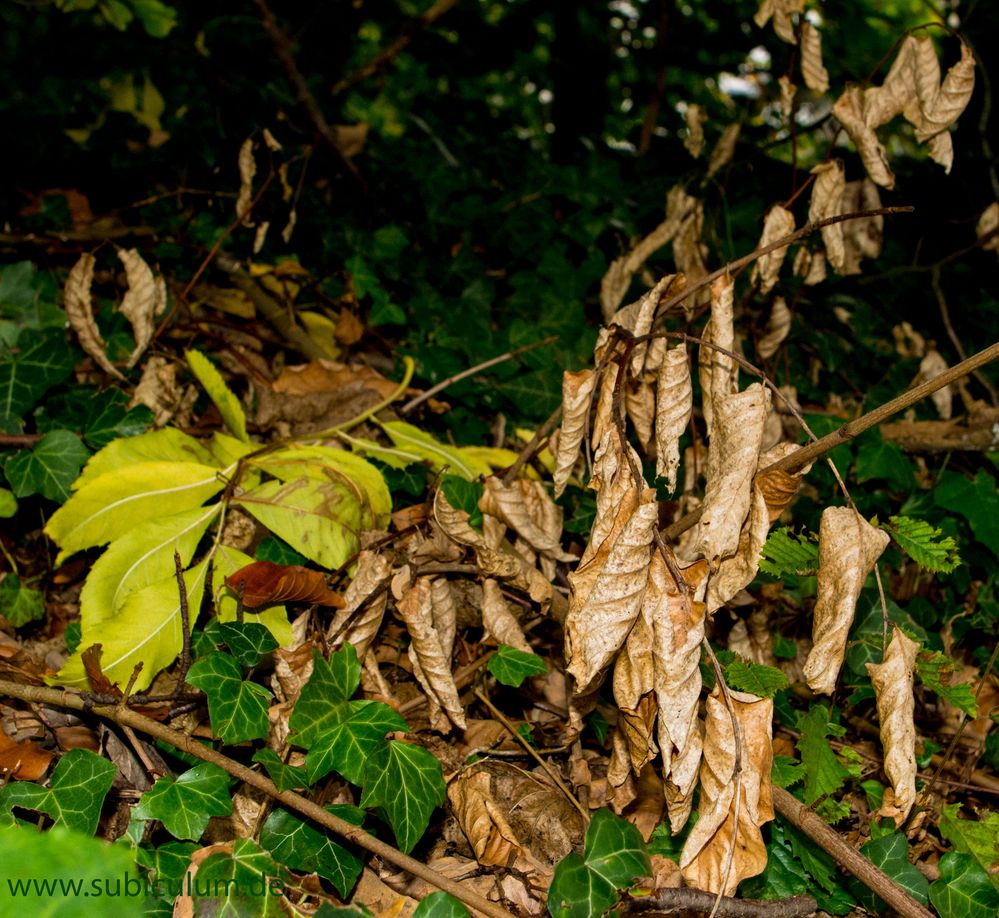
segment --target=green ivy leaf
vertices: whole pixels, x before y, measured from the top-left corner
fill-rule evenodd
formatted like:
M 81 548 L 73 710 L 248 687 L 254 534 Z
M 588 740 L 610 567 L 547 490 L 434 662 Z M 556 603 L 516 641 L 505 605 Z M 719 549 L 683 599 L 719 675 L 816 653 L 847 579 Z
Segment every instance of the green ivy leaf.
M 786 528 L 778 528 L 769 535 L 761 551 L 759 566 L 760 570 L 775 577 L 781 577 L 788 574 L 805 575 L 814 573 L 818 566 L 818 545 L 804 536 L 797 536 Z
M 908 846 L 905 836 L 897 831 L 884 837 L 867 843 L 860 848 L 862 854 L 894 880 L 900 886 L 921 904 L 927 904 L 929 883 L 919 870 L 908 859 Z M 851 885 L 861 903 L 871 911 L 884 911 L 888 907 L 874 893 L 854 880 Z
M 400 849 L 408 853 L 425 832 L 433 810 L 444 802 L 445 789 L 440 762 L 426 749 L 412 744 L 396 741 L 390 741 L 375 749 L 367 761 L 364 776 L 361 806 L 365 808 L 377 808 L 382 811 L 394 832 Z
M 305 565 L 308 560 L 305 556 L 294 550 L 284 541 L 274 536 L 268 536 L 260 542 L 255 553 L 256 560 L 270 561 L 277 564 L 294 565 Z
M 954 472 L 944 471 L 932 493 L 937 504 L 945 509 L 959 513 L 967 519 L 977 540 L 987 546 L 995 556 L 999 558 L 999 496 L 994 477 L 981 469 L 973 480 Z
M 744 898 L 759 900 L 781 900 L 808 893 L 811 887 L 810 878 L 803 866 L 795 857 L 783 833 L 775 827 L 771 828 L 771 840 L 767 847 L 767 862 L 764 872 L 741 883 L 738 889 Z
M 445 474 L 440 478 L 440 487 L 449 503 L 457 509 L 465 511 L 469 514 L 469 524 L 478 530 L 482 529 L 483 519 L 482 514 L 478 506 L 478 501 L 482 496 L 484 489 L 480 482 L 470 481 L 457 475 Z
M 313 651 L 313 670 L 307 683 L 303 688 L 289 720 L 289 726 L 293 732 L 291 740 L 294 744 L 309 750 L 320 735 L 327 732 L 341 722 L 344 712 L 340 706 L 355 693 L 360 682 L 361 667 L 354 646 L 347 642 L 341 650 L 333 654 L 328 664 L 317 651 Z
M 999 893 L 993 885 L 986 870 L 969 854 L 958 852 L 949 852 L 942 857 L 939 863 L 940 877 L 929 886 L 929 900 L 942 918 L 975 918 L 999 913 Z
M 268 709 L 271 698 L 271 692 L 259 684 L 244 679 L 241 667 L 233 656 L 223 653 L 214 653 L 195 661 L 188 674 L 188 682 L 204 690 L 207 696 L 211 722 L 214 733 L 227 743 L 233 744 L 252 739 L 265 738 L 268 734 Z
M 84 749 L 73 749 L 61 757 L 53 773 L 49 789 L 37 784 L 23 781 L 11 782 L 0 788 L 0 814 L 9 814 L 14 806 L 45 813 L 53 819 L 56 825 L 92 836 L 96 830 L 104 799 L 113 782 L 116 771 L 114 764 L 99 756 Z
M 201 846 L 192 842 L 169 841 L 160 845 L 152 852 L 140 847 L 135 849 L 137 862 L 153 871 L 158 891 L 162 891 L 161 898 L 170 903 L 172 909 L 173 902 L 183 891 L 183 881 L 191 862 L 191 857 Z M 145 825 L 145 820 L 132 819 L 129 826 L 130 833 L 134 826 L 141 826 L 136 844 L 140 843 Z
M 238 838 L 232 844 L 231 854 L 219 852 L 211 855 L 199 865 L 194 890 L 194 914 L 251 915 L 261 918 L 277 918 L 288 913 L 281 906 L 284 885 L 282 878 L 285 872 L 269 853 L 248 838 Z M 201 890 L 215 894 L 205 896 Z
M 952 537 L 943 535 L 940 529 L 935 528 L 925 521 L 904 516 L 890 516 L 889 521 L 890 525 L 885 527 L 905 553 L 924 569 L 936 572 L 949 573 L 961 563 L 956 542 Z
M 254 753 L 253 761 L 262 764 L 266 769 L 271 779 L 280 791 L 293 790 L 307 787 L 309 782 L 304 768 L 287 765 L 272 749 L 264 748 Z
M 536 654 L 525 652 L 504 644 L 500 644 L 496 652 L 490 656 L 487 666 L 490 673 L 502 684 L 514 687 L 519 687 L 525 679 L 531 676 L 544 674 L 548 672 L 548 668 L 543 659 Z
M 0 613 L 13 627 L 18 628 L 32 621 L 43 619 L 45 614 L 44 595 L 41 591 L 26 587 L 15 573 L 6 573 L 0 581 Z
M 796 746 L 800 753 L 805 771 L 804 782 L 805 802 L 810 806 L 823 796 L 835 793 L 850 775 L 849 770 L 838 759 L 829 744 L 827 737 L 830 733 L 841 735 L 843 729 L 829 723 L 827 707 L 815 703 L 807 713 L 799 716 L 799 729 L 802 735 L 797 741 Z
M 412 918 L 469 918 L 469 912 L 463 904 L 445 892 L 440 891 L 429 895 L 422 899 L 412 914 Z
M 294 871 L 308 874 L 315 873 L 332 883 L 341 897 L 345 897 L 353 887 L 363 868 L 363 861 L 349 849 L 335 841 L 336 835 L 314 828 L 282 808 L 275 808 L 268 817 L 260 833 L 260 844 L 272 854 L 275 859 Z M 328 811 L 355 825 L 361 825 L 363 813 L 353 806 L 329 806 Z
M 369 700 L 360 700 L 340 703 L 343 720 L 317 736 L 313 742 L 306 758 L 306 762 L 310 784 L 334 770 L 355 785 L 361 785 L 367 761 L 376 748 L 383 744 L 387 733 L 408 730 L 409 726 L 401 716 L 386 704 Z
M 237 622 L 220 623 L 220 633 L 232 654 L 241 666 L 249 668 L 257 665 L 263 657 L 279 646 L 277 641 L 266 627 L 257 622 Z
M 226 816 L 232 813 L 232 801 L 229 789 L 229 778 L 225 771 L 215 764 L 205 762 L 192 768 L 175 779 L 169 776 L 160 777 L 151 789 L 143 795 L 133 814 L 137 818 L 159 820 L 174 837 L 180 839 L 199 840 L 212 816 Z
M 26 343 L 14 356 L 0 360 L 0 431 L 11 433 L 21 432 L 23 419 L 44 393 L 65 381 L 71 375 L 77 359 L 76 352 L 70 347 L 63 329 L 44 331 L 30 337 L 30 343 Z
M 246 429 L 246 418 L 242 406 L 234 393 L 228 388 L 219 372 L 206 356 L 196 350 L 185 351 L 185 357 L 192 371 L 218 409 L 223 421 L 234 436 L 245 442 L 249 440 Z
M 56 430 L 45 434 L 31 450 L 19 450 L 7 459 L 4 465 L 4 472 L 16 497 L 26 497 L 38 493 L 52 501 L 63 503 L 70 497 L 71 487 L 90 454 L 77 435 L 65 430 Z
M 915 486 L 915 481 L 912 464 L 900 447 L 895 443 L 883 440 L 877 428 L 873 428 L 858 438 L 855 471 L 857 481 L 861 483 L 878 479 L 887 481 L 890 486 L 898 491 L 911 492 Z
M 921 682 L 928 688 L 973 719 L 978 715 L 977 704 L 971 683 L 952 684 L 953 675 L 959 670 L 959 665 L 939 651 L 923 651 L 918 654 L 916 661 L 916 669 Z
M 739 691 L 748 692 L 763 698 L 771 698 L 779 691 L 787 687 L 789 683 L 787 676 L 780 670 L 770 666 L 737 660 L 724 667 L 725 679 L 729 686 Z
M 606 809 L 601 809 L 594 814 L 586 833 L 583 854 L 572 853 L 556 867 L 549 892 L 549 912 L 557 918 L 571 918 L 600 915 L 618 900 L 619 892 L 628 888 L 637 877 L 648 875 L 651 870 L 651 863 L 641 835 L 635 826 Z
M 145 404 L 128 409 L 128 396 L 119 389 L 111 389 L 87 400 L 82 427 L 84 440 L 92 449 L 100 449 L 119 437 L 129 437 L 139 435 L 146 431 L 152 420 L 152 413 Z
M 943 807 L 938 826 L 941 835 L 951 843 L 957 851 L 972 855 L 986 871 L 995 887 L 999 890 L 999 875 L 994 874 L 991 869 L 999 860 L 999 813 L 991 812 L 979 814 L 981 818 L 977 821 L 961 819 L 958 815 L 960 803 Z

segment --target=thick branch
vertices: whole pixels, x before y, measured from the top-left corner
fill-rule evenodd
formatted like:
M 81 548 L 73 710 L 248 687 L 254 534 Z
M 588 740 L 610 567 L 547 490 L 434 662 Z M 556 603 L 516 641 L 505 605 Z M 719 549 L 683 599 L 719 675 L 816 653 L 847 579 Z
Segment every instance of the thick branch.
M 239 780 L 262 791 L 275 800 L 369 852 L 448 893 L 471 908 L 493 918 L 513 918 L 510 912 L 372 836 L 363 830 L 330 813 L 309 799 L 290 791 L 280 791 L 269 779 L 188 736 L 127 708 L 110 705 L 88 706 L 79 693 L 0 680 L 0 696 L 81 711 L 89 711 L 101 717 L 140 731 L 204 761 L 217 765 Z
M 816 899 L 807 895 L 799 895 L 782 900 L 764 901 L 740 899 L 724 896 L 720 898 L 715 912 L 716 918 L 806 918 L 817 911 Z M 650 896 L 626 902 L 626 913 L 661 914 L 690 911 L 704 913 L 710 912 L 717 899 L 715 894 L 701 890 L 686 888 L 660 890 Z

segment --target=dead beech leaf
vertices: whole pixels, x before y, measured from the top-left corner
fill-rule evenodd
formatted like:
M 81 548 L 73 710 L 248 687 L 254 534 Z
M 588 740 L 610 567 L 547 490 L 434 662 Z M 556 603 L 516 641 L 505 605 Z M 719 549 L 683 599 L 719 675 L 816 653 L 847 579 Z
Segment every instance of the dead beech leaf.
M 586 425 L 596 381 L 596 372 L 592 369 L 586 369 L 576 372 L 566 371 L 563 375 L 562 424 L 555 453 L 554 492 L 556 499 L 562 494 L 579 456 L 586 429 Z
M 388 592 L 385 588 L 391 575 L 391 563 L 385 556 L 371 550 L 362 550 L 358 556 L 355 574 L 343 595 L 344 607 L 337 612 L 327 631 L 328 638 L 335 637 L 346 624 L 347 628 L 344 640 L 354 645 L 359 660 L 363 660 L 380 628 L 387 602 Z M 358 614 L 363 605 L 363 611 Z
M 324 574 L 298 565 L 284 565 L 266 561 L 256 561 L 241 568 L 225 579 L 226 586 L 238 595 L 241 588 L 243 605 L 251 609 L 265 605 L 288 601 L 300 601 L 341 608 L 345 605 L 343 597 L 329 587 Z
M 647 453 L 651 446 L 655 420 L 655 377 L 643 372 L 640 378 L 631 380 L 625 385 L 624 404 L 626 415 L 631 422 L 637 439 L 643 451 Z
M 999 233 L 995 233 L 999 225 L 999 202 L 994 201 L 983 211 L 976 224 L 976 236 L 980 241 L 983 249 L 999 252 Z M 988 239 L 983 238 L 990 235 Z
M 706 173 L 706 179 L 710 179 L 733 159 L 741 129 L 741 122 L 733 122 L 724 129 L 712 152 Z
M 728 649 L 737 653 L 749 662 L 776 667 L 777 661 L 773 651 L 774 640 L 770 616 L 765 608 L 758 608 L 752 611 L 746 620 L 740 619 L 734 624 L 728 638 Z
M 241 184 L 239 190 L 235 208 L 237 217 L 244 226 L 251 227 L 255 225 L 250 217 L 253 195 L 252 183 L 256 172 L 256 164 L 253 152 L 254 141 L 248 137 L 241 146 L 237 160 Z
M 804 0 L 762 0 L 754 17 L 754 23 L 762 29 L 771 18 L 773 18 L 773 28 L 778 37 L 790 44 L 796 44 L 797 40 L 795 35 L 792 17 L 795 14 L 801 14 L 804 9 Z
M 692 286 L 700 282 L 708 273 L 706 262 L 708 250 L 702 239 L 704 212 L 703 202 L 686 192 L 682 185 L 677 185 L 667 194 L 667 215 L 678 214 L 681 221 L 680 227 L 674 239 L 673 250 L 675 264 L 686 285 Z M 695 308 L 706 303 L 710 292 L 703 290 L 683 301 L 681 307 L 688 318 L 692 315 Z
M 866 258 L 876 258 L 880 255 L 883 241 L 884 216 L 873 216 L 850 220 L 842 224 L 845 249 L 845 261 L 842 273 L 846 275 L 861 273 L 861 259 Z M 867 177 L 861 180 L 845 184 L 841 204 L 843 212 L 855 212 L 880 208 L 881 201 L 877 186 Z
M 695 104 L 688 104 L 684 114 L 686 129 L 686 134 L 683 141 L 684 146 L 693 158 L 698 159 L 703 151 L 704 141 L 703 125 L 707 119 L 707 115 L 702 106 Z
M 792 315 L 786 304 L 784 297 L 776 296 L 773 301 L 770 316 L 763 335 L 757 342 L 756 347 L 757 353 L 761 360 L 767 360 L 775 354 L 789 333 L 792 322 Z
M 431 581 L 431 603 L 433 624 L 438 636 L 445 658 L 449 660 L 453 652 L 457 626 L 457 610 L 455 600 L 448 580 L 444 577 L 437 577 Z
M 760 827 L 774 818 L 771 787 L 773 701 L 730 689 L 731 713 L 717 686 L 707 700 L 703 759 L 700 771 L 701 792 L 698 821 L 693 827 L 681 853 L 680 866 L 686 885 L 716 894 L 733 895 L 741 880 L 760 874 L 766 868 L 767 854 Z M 739 725 L 741 773 L 735 783 L 736 741 L 732 722 L 733 714 Z
M 70 271 L 64 289 L 63 300 L 68 322 L 76 334 L 83 350 L 94 359 L 101 368 L 119 380 L 124 380 L 124 376 L 109 360 L 106 353 L 106 347 L 93 316 L 91 288 L 96 260 L 91 253 L 83 253 Z
M 0 729 L 0 776 L 4 781 L 12 780 L 38 781 L 45 773 L 55 753 L 41 748 L 31 740 L 16 742 Z
M 821 34 L 807 19 L 803 19 L 801 26 L 801 59 L 800 63 L 802 76 L 807 87 L 816 93 L 823 94 L 829 89 L 828 73 L 823 64 L 821 42 Z
M 907 636 L 895 625 L 882 664 L 865 664 L 875 692 L 880 726 L 880 733 L 884 754 L 884 768 L 894 791 L 894 806 L 897 812 L 891 813 L 897 825 L 905 821 L 914 802 L 916 774 L 913 675 L 916 657 L 920 645 Z
M 499 583 L 491 578 L 486 578 L 482 584 L 482 621 L 485 632 L 497 643 L 505 644 L 525 652 L 533 651 L 509 605 L 503 597 Z
M 810 172 L 816 176 L 810 201 L 808 218 L 810 222 L 819 221 L 843 213 L 842 201 L 845 183 L 843 164 L 840 160 L 833 160 L 814 167 Z M 845 262 L 845 248 L 843 238 L 843 223 L 838 223 L 822 227 L 821 232 L 827 258 L 829 262 L 837 272 L 841 273 Z
M 850 507 L 828 507 L 823 512 L 820 523 L 819 544 L 819 563 L 817 597 L 813 618 L 813 645 L 804 668 L 807 684 L 816 693 L 832 694 L 844 657 L 848 633 L 854 619 L 856 604 L 865 580 L 891 539 L 887 533 L 872 526 Z
M 825 254 L 821 251 L 812 251 L 802 246 L 796 253 L 793 265 L 793 271 L 795 275 L 802 278 L 805 286 L 814 286 L 823 282 L 827 275 Z
M 486 479 L 483 494 L 479 501 L 480 510 L 497 518 L 523 538 L 532 549 L 552 559 L 565 562 L 574 561 L 576 557 L 563 551 L 560 542 L 562 531 L 563 511 L 554 504 L 540 481 L 524 479 L 517 480 L 506 486 L 500 478 L 494 476 Z
M 166 304 L 166 287 L 163 278 L 156 279 L 151 269 L 136 249 L 123 250 L 119 249 L 118 256 L 125 268 L 128 288 L 118 309 L 132 324 L 135 347 L 129 357 L 128 367 L 133 367 L 149 345 L 155 330 L 155 317 L 162 311 Z
M 733 317 L 734 283 L 732 277 L 727 273 L 714 281 L 710 286 L 711 316 L 702 333 L 702 343 L 699 349 L 698 375 L 702 390 L 702 411 L 708 436 L 712 434 L 714 413 L 717 401 L 738 390 L 738 367 L 728 352 L 734 353 L 735 343 Z
M 947 362 L 935 347 L 930 347 L 921 361 L 916 382 L 928 381 L 946 372 L 949 368 Z M 931 396 L 933 402 L 941 419 L 951 419 L 953 410 L 952 403 L 955 388 L 951 385 L 947 385 L 935 391 Z
M 627 293 L 634 275 L 645 263 L 652 254 L 672 240 L 680 228 L 681 222 L 679 215 L 674 213 L 667 213 L 666 219 L 655 227 L 649 234 L 640 240 L 625 254 L 614 259 L 602 279 L 600 295 L 602 311 L 605 321 L 611 322 L 614 314 Z
M 153 425 L 158 429 L 170 421 L 182 399 L 183 392 L 178 380 L 179 365 L 159 356 L 151 356 L 144 365 L 142 375 L 129 404 L 129 409 L 143 403 L 153 412 Z
M 683 290 L 687 281 L 683 274 L 670 274 L 663 277 L 639 299 L 615 312 L 607 325 L 618 325 L 637 337 L 645 336 L 650 332 L 660 304 Z M 630 363 L 632 377 L 639 377 L 645 367 L 646 356 L 649 343 L 639 343 L 633 350 Z M 602 328 L 599 334 L 595 350 L 596 355 L 601 355 L 611 334 L 608 328 Z
M 668 491 L 672 493 L 676 487 L 676 477 L 680 462 L 679 441 L 690 420 L 692 409 L 692 385 L 685 341 L 667 351 L 658 374 L 656 397 L 655 433 L 657 448 L 657 458 L 656 475 L 666 479 Z
M 762 294 L 767 294 L 776 285 L 781 267 L 788 250 L 786 246 L 760 257 L 752 268 L 751 279 L 753 283 L 758 283 Z M 761 248 L 770 244 L 794 231 L 795 223 L 793 213 L 779 204 L 773 206 L 767 213 L 762 234 L 757 247 Z

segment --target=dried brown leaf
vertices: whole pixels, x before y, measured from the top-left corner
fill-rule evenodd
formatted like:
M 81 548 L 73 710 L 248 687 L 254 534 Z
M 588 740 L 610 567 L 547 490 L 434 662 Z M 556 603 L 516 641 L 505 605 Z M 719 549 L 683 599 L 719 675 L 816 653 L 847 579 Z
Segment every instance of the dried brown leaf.
M 722 696 L 719 686 L 707 699 L 703 760 L 700 771 L 701 794 L 698 820 L 691 831 L 681 854 L 680 865 L 686 885 L 714 893 L 733 894 L 741 880 L 760 874 L 767 865 L 767 853 L 759 827 L 774 818 L 771 789 L 773 701 L 730 690 L 731 712 Z M 738 743 L 742 772 L 737 776 L 735 770 Z M 738 740 L 734 731 L 733 715 L 739 726 Z
M 768 294 L 777 282 L 780 269 L 788 250 L 786 246 L 760 257 L 753 267 L 751 277 L 753 283 L 758 283 L 762 294 Z M 772 207 L 766 215 L 763 232 L 757 247 L 761 248 L 794 231 L 795 223 L 793 214 L 779 204 Z
M 683 290 L 687 281 L 682 274 L 670 274 L 663 277 L 639 299 L 620 309 L 612 316 L 608 325 L 618 325 L 637 337 L 645 336 L 650 332 L 660 304 Z M 638 377 L 644 369 L 649 344 L 644 342 L 635 346 L 632 352 L 630 364 L 632 376 Z M 610 335 L 609 329 L 605 328 L 600 332 L 595 350 L 600 355 Z
M 673 243 L 674 261 L 680 273 L 685 279 L 685 285 L 692 286 L 699 283 L 708 273 L 706 262 L 708 250 L 702 239 L 704 212 L 703 203 L 698 199 L 686 193 L 682 186 L 676 186 L 667 195 L 667 214 L 680 214 L 681 224 Z M 706 302 L 709 295 L 708 290 L 703 290 L 684 300 L 681 307 L 688 318 L 693 315 L 694 309 Z
M 883 241 L 883 215 L 854 219 L 842 224 L 845 249 L 845 260 L 842 274 L 861 274 L 861 259 L 866 258 L 876 258 L 880 255 Z M 844 212 L 854 212 L 881 208 L 881 201 L 877 186 L 867 177 L 862 180 L 845 183 L 841 206 Z
M 886 152 L 868 119 L 869 115 L 866 109 L 870 102 L 881 97 L 872 94 L 878 90 L 865 90 L 857 86 L 849 86 L 834 104 L 833 112 L 853 141 L 869 176 L 876 184 L 891 190 L 894 186 L 895 177 L 889 166 Z
M 796 276 L 802 277 L 805 286 L 814 286 L 823 282 L 826 277 L 826 260 L 823 252 L 819 251 L 814 252 L 802 246 L 796 253 L 793 266 L 793 271 Z
M 916 774 L 913 676 L 916 657 L 920 645 L 906 636 L 896 625 L 881 664 L 865 664 L 876 695 L 882 745 L 884 750 L 884 768 L 894 791 L 894 806 L 898 812 L 892 813 L 897 826 L 904 822 L 915 800 L 915 789 Z
M 813 222 L 844 213 L 842 201 L 845 182 L 843 164 L 839 159 L 815 166 L 811 171 L 816 177 L 809 205 L 809 221 Z M 843 238 L 843 223 L 838 223 L 821 228 L 821 233 L 828 261 L 836 271 L 842 273 L 845 260 L 845 250 Z
M 821 42 L 821 34 L 807 19 L 803 19 L 801 27 L 801 73 L 807 87 L 813 91 L 821 94 L 827 92 L 829 85 L 828 73 L 823 64 Z
M 226 586 L 235 593 L 242 593 L 243 605 L 250 609 L 270 604 L 288 601 L 300 601 L 341 608 L 345 605 L 344 598 L 329 587 L 324 573 L 296 565 L 284 565 L 266 561 L 255 561 L 241 568 L 225 579 Z
M 563 514 L 550 498 L 541 482 L 521 478 L 506 486 L 501 479 L 494 476 L 486 479 L 483 494 L 479 501 L 480 510 L 497 518 L 523 538 L 534 550 L 556 560 L 565 562 L 576 560 L 574 556 L 563 551 L 560 542 L 562 532 Z
M 253 195 L 252 183 L 256 172 L 256 164 L 253 152 L 254 144 L 252 138 L 247 138 L 241 146 L 238 156 L 238 168 L 241 182 L 235 208 L 237 217 L 244 226 L 251 227 L 255 225 L 250 217 Z
M 949 369 L 947 362 L 936 348 L 931 347 L 922 358 L 916 382 L 928 381 L 940 375 Z M 946 420 L 952 418 L 954 387 L 948 384 L 932 393 L 931 398 L 941 418 Z
M 487 577 L 482 584 L 482 618 L 484 631 L 496 642 L 508 645 L 525 652 L 531 652 L 532 649 L 509 605 L 503 597 L 501 589 L 497 581 Z
M 684 114 L 686 129 L 686 134 L 683 141 L 684 146 L 695 159 L 699 158 L 703 150 L 704 142 L 703 124 L 707 121 L 707 115 L 702 106 L 695 104 L 688 104 Z
M 796 44 L 797 40 L 795 34 L 792 16 L 804 12 L 804 0 L 761 0 L 760 5 L 754 17 L 754 21 L 761 29 L 772 17 L 774 31 L 782 40 L 790 44 Z
M 676 347 L 668 350 L 658 373 L 656 400 L 655 434 L 657 447 L 657 476 L 665 478 L 670 494 L 675 490 L 677 473 L 680 461 L 679 441 L 690 420 L 693 401 L 690 371 L 685 343 L 681 343 Z
M 706 174 L 706 179 L 710 179 L 733 159 L 741 129 L 741 122 L 733 122 L 724 129 L 712 152 Z
M 585 369 L 577 372 L 566 371 L 563 375 L 563 418 L 555 458 L 555 470 L 553 476 L 555 498 L 562 494 L 579 456 L 596 381 L 596 372 L 592 369 Z
M 125 380 L 122 374 L 111 362 L 106 355 L 106 347 L 93 316 L 91 288 L 95 265 L 95 257 L 89 253 L 83 253 L 70 271 L 64 290 L 63 299 L 68 322 L 76 334 L 83 350 L 94 359 L 99 366 L 119 380 Z
M 969 45 L 962 43 L 960 60 L 949 69 L 939 88 L 931 97 L 922 99 L 922 123 L 917 125 L 916 136 L 918 140 L 926 140 L 952 126 L 967 106 L 973 93 L 975 78 L 974 74 L 975 60 Z M 937 60 L 930 36 L 920 36 L 917 40 L 925 44 L 931 50 L 933 62 Z M 942 163 L 949 172 L 949 164 Z M 937 75 L 940 67 L 937 63 Z
M 976 236 L 980 240 L 992 233 L 991 237 L 981 243 L 983 249 L 999 252 L 999 233 L 995 233 L 999 225 L 999 202 L 994 201 L 983 211 L 976 225 Z
M 734 353 L 735 345 L 733 318 L 734 281 L 727 273 L 714 281 L 710 286 L 711 316 L 702 333 L 702 343 L 699 349 L 698 374 L 702 390 L 702 411 L 708 436 L 712 434 L 714 413 L 718 402 L 738 390 L 738 365 L 725 351 Z
M 391 576 L 391 563 L 385 556 L 370 550 L 364 550 L 358 555 L 356 573 L 344 593 L 344 608 L 337 613 L 330 625 L 327 634 L 331 638 L 347 625 L 344 640 L 354 645 L 359 659 L 363 660 L 380 628 L 387 602 L 388 594 L 386 587 Z
M 166 291 L 165 282 L 162 278 L 156 279 L 151 269 L 136 249 L 124 250 L 118 249 L 118 256 L 125 268 L 128 288 L 118 309 L 132 324 L 135 346 L 128 360 L 128 367 L 133 367 L 149 345 L 155 330 L 155 317 L 162 311 L 166 304 Z
M 794 98 L 797 92 L 797 88 L 791 79 L 786 74 L 779 77 L 778 82 L 780 93 L 780 108 L 782 115 L 786 118 L 791 118 L 794 108 Z
M 775 354 L 789 334 L 792 322 L 792 315 L 783 297 L 778 296 L 773 299 L 770 316 L 764 333 L 757 342 L 756 347 L 757 353 L 761 360 L 767 360 Z
M 602 279 L 600 295 L 602 312 L 605 321 L 611 322 L 615 313 L 628 291 L 634 275 L 645 263 L 651 255 L 674 238 L 681 225 L 680 215 L 672 212 L 646 236 L 635 244 L 630 251 L 614 260 Z
M 865 580 L 891 539 L 887 533 L 872 526 L 850 507 L 828 507 L 823 512 L 820 523 L 818 588 L 813 620 L 813 645 L 805 666 L 805 674 L 808 685 L 816 693 L 832 694 L 844 657 L 848 632 L 854 619 L 856 604 Z

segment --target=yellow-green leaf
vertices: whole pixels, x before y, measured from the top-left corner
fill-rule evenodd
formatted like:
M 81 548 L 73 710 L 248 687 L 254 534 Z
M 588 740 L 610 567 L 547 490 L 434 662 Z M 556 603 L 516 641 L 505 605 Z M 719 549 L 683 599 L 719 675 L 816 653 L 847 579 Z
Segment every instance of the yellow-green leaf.
M 51 518 L 44 530 L 62 549 L 57 559 L 57 564 L 76 551 L 112 541 L 145 521 L 196 507 L 225 486 L 224 477 L 231 469 L 223 470 L 195 463 L 175 462 L 145 462 L 114 472 L 109 472 L 81 487 Z
M 238 499 L 245 510 L 303 555 L 328 569 L 337 568 L 358 551 L 364 513 L 357 487 L 343 479 L 323 481 L 303 477 L 287 482 L 269 481 L 242 494 Z
M 84 627 L 79 652 L 74 654 L 51 681 L 56 684 L 84 687 L 88 682 L 80 653 L 93 644 L 100 643 L 103 649 L 101 664 L 103 672 L 110 680 L 122 687 L 126 685 L 136 665 L 142 661 L 143 667 L 134 685 L 135 692 L 147 688 L 157 673 L 171 664 L 180 652 L 182 641 L 179 591 L 175 577 L 171 576 L 128 596 L 118 615 L 91 628 Z M 184 573 L 189 607 L 193 625 L 201 604 L 208 562 L 204 561 Z
M 212 454 L 194 438 L 174 428 L 165 428 L 130 437 L 120 438 L 112 441 L 90 458 L 72 488 L 76 491 L 105 474 L 121 471 L 129 466 L 141 463 L 162 461 L 187 462 L 209 465 L 215 464 Z
M 226 385 L 221 375 L 212 363 L 199 351 L 191 350 L 184 353 L 189 366 L 221 414 L 223 421 L 229 429 L 239 440 L 248 441 L 245 413 L 237 397 Z
M 488 462 L 476 456 L 465 454 L 461 449 L 442 444 L 431 436 L 413 425 L 398 420 L 380 424 L 396 446 L 420 456 L 421 460 L 428 461 L 436 472 L 447 466 L 453 474 L 472 480 L 480 476 L 488 476 L 492 470 Z
M 222 465 L 227 466 L 233 464 L 248 454 L 260 448 L 258 444 L 242 441 L 221 432 L 215 432 L 209 442 L 208 447 L 213 457 Z
M 229 546 L 220 545 L 213 558 L 213 582 L 215 590 L 215 604 L 216 616 L 220 623 L 236 621 L 237 598 L 225 585 L 226 578 L 253 561 L 251 557 Z M 251 620 L 265 626 L 281 647 L 291 643 L 293 636 L 285 605 L 273 605 L 266 608 L 261 613 L 249 612 L 245 613 L 245 620 Z
M 173 575 L 175 571 L 174 551 L 179 552 L 184 566 L 190 563 L 199 542 L 212 519 L 219 513 L 221 506 L 217 504 L 209 507 L 198 507 L 142 523 L 115 540 L 93 566 L 80 595 L 81 622 L 84 628 L 91 628 L 116 615 L 129 595 Z

